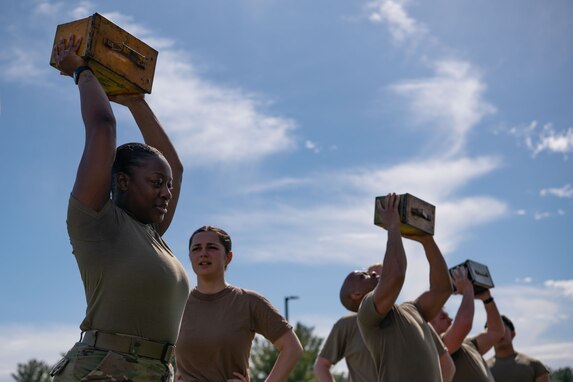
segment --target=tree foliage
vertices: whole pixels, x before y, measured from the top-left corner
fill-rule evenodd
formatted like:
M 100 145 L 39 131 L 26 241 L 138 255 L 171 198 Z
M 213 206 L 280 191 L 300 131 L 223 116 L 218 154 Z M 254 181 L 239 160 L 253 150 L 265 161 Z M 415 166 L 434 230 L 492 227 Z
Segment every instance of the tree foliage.
M 301 343 L 304 349 L 303 354 L 291 374 L 288 380 L 290 382 L 316 382 L 317 380 L 313 373 L 313 366 L 321 346 L 323 339 L 313 334 L 314 328 L 298 323 L 295 328 L 295 332 Z M 251 382 L 263 382 L 270 372 L 278 356 L 278 352 L 270 342 L 261 337 L 257 336 L 254 341 L 251 353 L 250 366 L 250 378 Z M 346 381 L 346 377 L 343 373 L 334 375 L 336 382 Z
M 33 359 L 24 364 L 20 363 L 17 365 L 17 369 L 16 373 L 12 373 L 11 375 L 14 380 L 18 382 L 50 382 L 51 380 L 49 373 L 50 369 L 49 365 L 42 361 L 40 361 Z
M 573 372 L 571 368 L 570 367 L 566 367 L 564 368 L 560 368 L 551 372 L 550 381 L 553 382 L 573 382 Z

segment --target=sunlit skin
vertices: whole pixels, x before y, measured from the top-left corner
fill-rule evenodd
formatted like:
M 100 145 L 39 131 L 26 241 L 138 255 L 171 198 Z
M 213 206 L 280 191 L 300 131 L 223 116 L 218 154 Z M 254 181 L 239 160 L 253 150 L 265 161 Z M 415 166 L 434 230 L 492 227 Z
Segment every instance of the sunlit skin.
M 189 251 L 189 255 L 193 270 L 197 274 L 198 288 L 202 293 L 214 293 L 218 291 L 217 289 L 222 290 L 226 285 L 224 278 L 224 274 L 226 267 L 230 262 L 232 258 L 232 252 L 226 253 L 224 247 L 221 243 L 216 232 L 207 231 L 205 232 L 200 232 L 194 235 Z
M 438 334 L 442 334 L 443 333 L 449 328 L 453 321 L 445 310 L 441 310 L 441 312 L 433 319 L 431 323 L 434 328 Z
M 117 175 L 118 193 L 116 199 L 118 206 L 125 210 L 142 223 L 149 224 L 153 223 L 157 224 L 162 222 L 167 212 L 172 195 L 171 191 L 172 187 L 172 174 L 170 166 L 162 156 L 157 156 L 141 159 L 142 166 L 135 166 L 131 168 L 131 174 L 120 173 Z

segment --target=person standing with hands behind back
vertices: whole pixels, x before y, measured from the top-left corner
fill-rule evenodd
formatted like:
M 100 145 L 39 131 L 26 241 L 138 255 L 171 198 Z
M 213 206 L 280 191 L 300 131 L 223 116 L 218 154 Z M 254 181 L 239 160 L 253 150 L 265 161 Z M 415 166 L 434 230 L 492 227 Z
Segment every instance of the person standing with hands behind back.
M 73 76 L 79 90 L 82 116 L 85 128 L 85 145 L 69 201 L 67 223 L 71 243 L 84 285 L 87 304 L 86 315 L 81 325 L 82 337 L 52 369 L 53 382 L 84 381 L 88 380 L 148 382 L 173 380 L 173 369 L 170 364 L 189 287 L 187 276 L 183 267 L 162 238 L 171 223 L 180 192 L 183 167 L 173 146 L 142 95 L 115 96 L 115 101 L 129 108 L 147 144 L 129 143 L 116 148 L 116 124 L 109 100 L 98 80 L 81 57 L 76 54 L 82 40 L 71 36 L 58 42 L 53 51 L 55 61 L 62 74 Z

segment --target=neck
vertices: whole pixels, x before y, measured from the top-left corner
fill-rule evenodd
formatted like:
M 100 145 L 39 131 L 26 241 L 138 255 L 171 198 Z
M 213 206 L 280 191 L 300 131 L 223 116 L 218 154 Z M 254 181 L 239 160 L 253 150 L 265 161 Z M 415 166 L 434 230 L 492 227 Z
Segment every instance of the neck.
M 223 290 L 228 285 L 223 278 L 211 279 L 206 279 L 198 276 L 196 289 L 200 292 L 206 294 L 214 294 L 219 292 Z
M 515 351 L 512 344 L 509 344 L 509 345 L 496 348 L 495 349 L 495 355 L 498 357 L 507 357 L 511 356 L 515 354 Z

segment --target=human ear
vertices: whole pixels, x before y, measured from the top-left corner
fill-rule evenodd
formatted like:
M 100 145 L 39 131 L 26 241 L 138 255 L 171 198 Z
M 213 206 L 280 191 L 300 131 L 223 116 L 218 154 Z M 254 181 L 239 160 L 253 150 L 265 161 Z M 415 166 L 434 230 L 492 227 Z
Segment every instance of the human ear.
M 117 180 L 117 186 L 118 190 L 123 191 L 127 191 L 129 184 L 129 177 L 126 173 L 122 172 L 118 172 L 117 176 L 116 174 Z
M 230 252 L 226 255 L 225 268 L 226 268 L 231 261 L 233 256 L 233 255 L 232 251 L 228 251 Z

